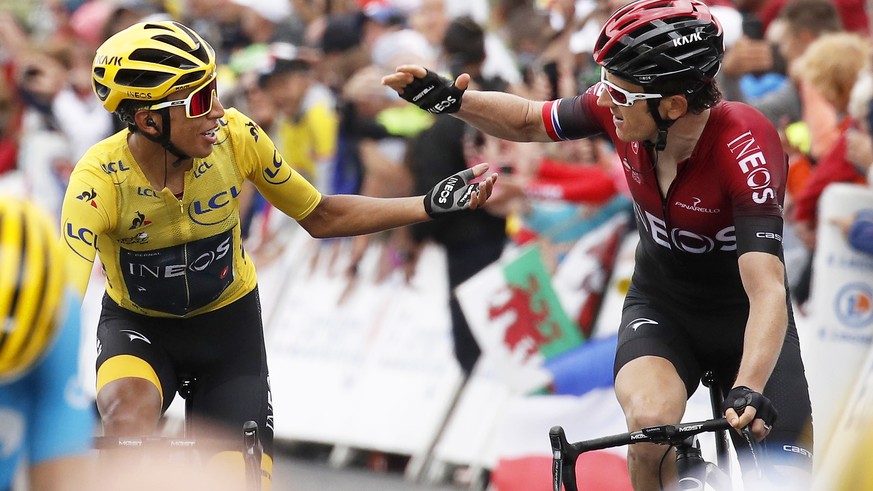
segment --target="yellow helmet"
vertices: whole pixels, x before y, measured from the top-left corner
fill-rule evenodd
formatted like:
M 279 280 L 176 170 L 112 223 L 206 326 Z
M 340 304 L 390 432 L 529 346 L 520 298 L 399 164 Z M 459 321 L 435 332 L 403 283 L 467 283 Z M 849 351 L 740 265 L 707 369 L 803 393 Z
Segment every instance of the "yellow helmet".
M 212 47 L 199 35 L 191 29 L 175 21 L 160 21 L 135 24 L 113 35 L 98 48 L 92 64 L 92 88 L 108 112 L 115 112 L 123 100 L 141 101 L 144 106 L 152 104 L 177 91 L 201 85 L 211 78 L 216 69 L 215 53 Z
M 43 210 L 31 202 L 0 195 L 0 272 L 0 331 L 0 381 L 8 381 L 17 377 L 30 368 L 47 350 L 54 339 L 59 324 L 57 319 L 62 300 L 65 281 L 61 247 L 55 231 L 56 225 Z

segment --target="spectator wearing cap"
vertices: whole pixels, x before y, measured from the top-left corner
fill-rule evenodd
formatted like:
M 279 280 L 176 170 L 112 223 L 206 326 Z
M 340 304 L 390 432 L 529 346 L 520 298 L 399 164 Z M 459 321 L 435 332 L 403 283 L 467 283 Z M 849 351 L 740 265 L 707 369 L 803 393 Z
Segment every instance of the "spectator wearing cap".
M 272 126 L 271 136 L 282 154 L 296 170 L 324 191 L 326 186 L 323 165 L 335 155 L 338 121 L 333 98 L 329 91 L 315 79 L 313 67 L 317 60 L 315 53 L 305 48 L 286 43 L 273 43 L 259 77 L 259 84 L 276 106 L 277 116 Z

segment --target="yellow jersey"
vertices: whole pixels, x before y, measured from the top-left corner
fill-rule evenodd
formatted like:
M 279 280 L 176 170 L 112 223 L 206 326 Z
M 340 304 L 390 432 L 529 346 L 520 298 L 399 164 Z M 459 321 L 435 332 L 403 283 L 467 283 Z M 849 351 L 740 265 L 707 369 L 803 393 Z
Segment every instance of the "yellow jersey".
M 244 180 L 250 180 L 273 205 L 296 220 L 304 219 L 322 200 L 319 191 L 289 165 L 266 134 L 253 120 L 229 107 L 220 122 L 213 153 L 207 157 L 194 159 L 192 168 L 186 172 L 182 197 L 178 198 L 167 188 L 157 189 L 151 185 L 136 162 L 127 143 L 128 130 L 124 130 L 94 145 L 75 166 L 64 199 L 61 220 L 63 246 L 71 280 L 84 294 L 95 258 L 98 254 L 105 273 L 107 294 L 122 307 L 144 315 L 166 317 L 188 317 L 220 308 L 240 298 L 255 288 L 257 281 L 255 267 L 246 253 L 241 239 L 239 197 Z

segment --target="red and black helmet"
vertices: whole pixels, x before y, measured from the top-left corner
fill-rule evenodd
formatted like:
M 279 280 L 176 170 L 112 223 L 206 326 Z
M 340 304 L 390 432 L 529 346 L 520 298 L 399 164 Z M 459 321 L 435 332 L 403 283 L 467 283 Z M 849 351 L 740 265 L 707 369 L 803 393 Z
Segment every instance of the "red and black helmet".
M 687 79 L 699 82 L 706 82 L 714 78 L 720 68 L 724 52 L 723 29 L 706 5 L 698 0 L 636 0 L 613 13 L 602 28 L 593 53 L 595 61 L 611 73 L 630 82 L 647 87 L 664 80 Z

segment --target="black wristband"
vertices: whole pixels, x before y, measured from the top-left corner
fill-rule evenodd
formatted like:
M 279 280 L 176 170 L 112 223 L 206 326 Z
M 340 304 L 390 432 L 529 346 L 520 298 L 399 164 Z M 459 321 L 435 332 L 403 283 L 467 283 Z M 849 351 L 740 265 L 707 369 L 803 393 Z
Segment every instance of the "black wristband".
M 427 69 L 424 78 L 416 78 L 404 88 L 401 94 L 402 98 L 433 114 L 454 113 L 460 109 L 461 101 L 464 91 L 456 87 L 452 81 Z

